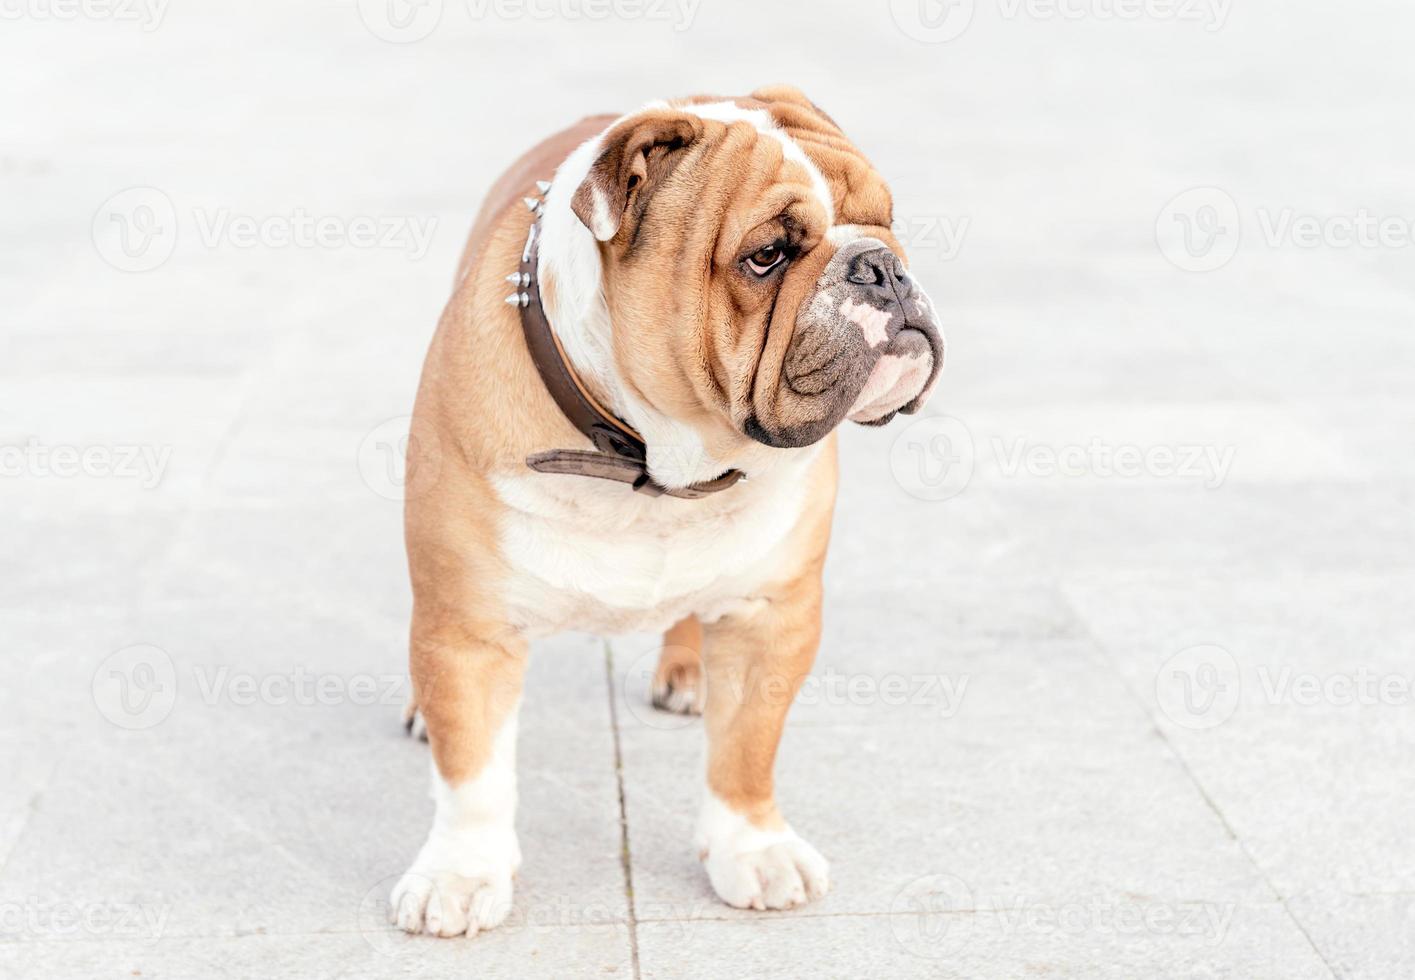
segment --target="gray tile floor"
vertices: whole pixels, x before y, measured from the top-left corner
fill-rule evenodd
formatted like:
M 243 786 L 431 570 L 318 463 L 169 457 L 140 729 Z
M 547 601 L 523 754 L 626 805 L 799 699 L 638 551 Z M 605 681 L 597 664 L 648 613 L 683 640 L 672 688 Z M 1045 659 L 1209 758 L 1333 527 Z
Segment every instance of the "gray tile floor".
M 1415 976 L 1415 467 L 1412 27 L 1409 4 L 1283 0 L 1122 5 L 1028 0 L 612 4 L 588 18 L 577 3 L 444 2 L 53 4 L 7 4 L 0 40 L 0 534 L 0 977 L 1074 977 L 1391 978 Z M 847 433 L 823 650 L 781 750 L 780 792 L 791 820 L 834 862 L 834 892 L 797 914 L 752 915 L 717 904 L 689 848 L 700 748 L 699 727 L 645 708 L 653 638 L 564 637 L 537 650 L 523 724 L 520 828 L 526 857 L 509 926 L 468 942 L 405 939 L 384 925 L 382 902 L 427 828 L 426 749 L 398 729 L 408 608 L 394 458 L 424 350 L 480 193 L 526 143 L 579 115 L 690 91 L 735 92 L 776 79 L 798 83 L 838 118 L 894 182 L 900 231 L 947 318 L 951 362 L 928 418 Z M 390 241 L 362 242 L 358 218 L 393 229 Z M 314 219 L 330 219 L 323 245 L 297 236 Z

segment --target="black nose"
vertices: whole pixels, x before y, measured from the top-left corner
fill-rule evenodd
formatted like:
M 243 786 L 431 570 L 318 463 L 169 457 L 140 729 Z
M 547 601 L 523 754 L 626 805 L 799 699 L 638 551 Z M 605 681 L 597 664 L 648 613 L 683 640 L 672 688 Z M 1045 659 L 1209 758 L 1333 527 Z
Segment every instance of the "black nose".
M 849 281 L 862 287 L 864 292 L 876 295 L 881 301 L 902 303 L 916 293 L 916 286 L 905 270 L 899 257 L 887 248 L 878 248 L 859 254 L 851 262 L 847 276 Z

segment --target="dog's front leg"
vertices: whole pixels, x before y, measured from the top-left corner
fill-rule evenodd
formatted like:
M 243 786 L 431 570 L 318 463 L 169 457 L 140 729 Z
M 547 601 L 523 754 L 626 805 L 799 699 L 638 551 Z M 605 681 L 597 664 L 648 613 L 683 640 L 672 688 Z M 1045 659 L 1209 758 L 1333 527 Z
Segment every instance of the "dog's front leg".
M 517 721 L 527 645 L 508 630 L 487 626 L 428 624 L 415 610 L 410 663 L 415 700 L 425 724 L 433 758 L 432 793 L 436 806 L 432 829 L 413 865 L 393 888 L 390 913 L 401 929 L 443 936 L 471 935 L 502 923 L 512 908 L 512 878 L 521 860 L 514 824 L 516 799 L 515 756 Z
M 740 908 L 781 909 L 803 904 L 824 894 L 828 888 L 828 864 L 820 854 L 789 827 L 777 809 L 773 786 L 773 770 L 778 743 L 790 704 L 812 665 L 820 635 L 821 584 L 817 568 L 740 615 L 731 615 L 705 627 L 704 660 L 706 683 L 705 726 L 708 738 L 707 790 L 697 826 L 696 844 L 714 890 L 725 903 Z

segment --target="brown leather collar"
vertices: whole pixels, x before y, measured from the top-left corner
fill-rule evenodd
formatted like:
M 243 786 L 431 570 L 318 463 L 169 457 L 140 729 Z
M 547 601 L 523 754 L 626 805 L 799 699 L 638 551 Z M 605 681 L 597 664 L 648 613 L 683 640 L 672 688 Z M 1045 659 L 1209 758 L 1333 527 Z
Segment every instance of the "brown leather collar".
M 507 298 L 507 303 L 518 306 L 527 348 L 541 378 L 562 413 L 595 447 L 595 451 L 562 449 L 536 453 L 526 458 L 527 465 L 536 472 L 587 476 L 630 484 L 633 490 L 653 496 L 665 495 L 691 499 L 728 489 L 746 476 L 735 468 L 710 481 L 679 488 L 667 488 L 653 480 L 646 465 L 646 443 L 633 428 L 603 408 L 576 375 L 544 311 L 538 287 L 537 271 L 540 201 L 526 197 L 525 204 L 538 215 L 530 229 L 518 272 L 506 278 L 519 288 Z

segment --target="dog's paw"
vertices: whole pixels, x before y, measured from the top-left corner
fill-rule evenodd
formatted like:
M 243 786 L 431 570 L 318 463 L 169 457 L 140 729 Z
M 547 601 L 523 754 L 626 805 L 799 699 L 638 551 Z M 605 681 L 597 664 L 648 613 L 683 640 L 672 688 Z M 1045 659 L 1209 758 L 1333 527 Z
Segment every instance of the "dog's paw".
M 777 818 L 778 829 L 759 828 L 709 795 L 699 818 L 697 837 L 698 851 L 715 893 L 730 906 L 762 910 L 794 908 L 823 896 L 829 890 L 829 864 L 818 851 Z
M 402 719 L 405 732 L 418 740 L 426 743 L 428 739 L 426 724 L 415 700 L 410 697 L 404 706 Z
M 471 936 L 499 925 L 506 919 L 512 908 L 513 887 L 510 875 L 489 875 L 470 877 L 448 872 L 410 870 L 395 884 L 390 901 L 392 921 L 407 933 L 423 933 L 440 937 Z
M 435 832 L 421 850 L 412 868 L 398 880 L 390 897 L 389 914 L 391 921 L 404 931 L 445 937 L 469 935 L 500 925 L 512 910 L 513 886 L 511 881 L 520 863 L 520 850 L 513 830 L 502 832 L 483 832 L 467 838 L 450 839 Z
M 811 845 L 793 834 L 788 838 L 759 849 L 735 853 L 725 848 L 710 850 L 704 861 L 714 891 L 726 904 L 739 908 L 780 910 L 801 906 L 822 896 L 829 890 L 829 866 L 824 857 Z
M 701 715 L 703 711 L 703 687 L 701 666 L 697 661 L 671 660 L 666 654 L 661 660 L 655 673 L 652 686 L 652 706 L 659 710 L 680 714 Z

